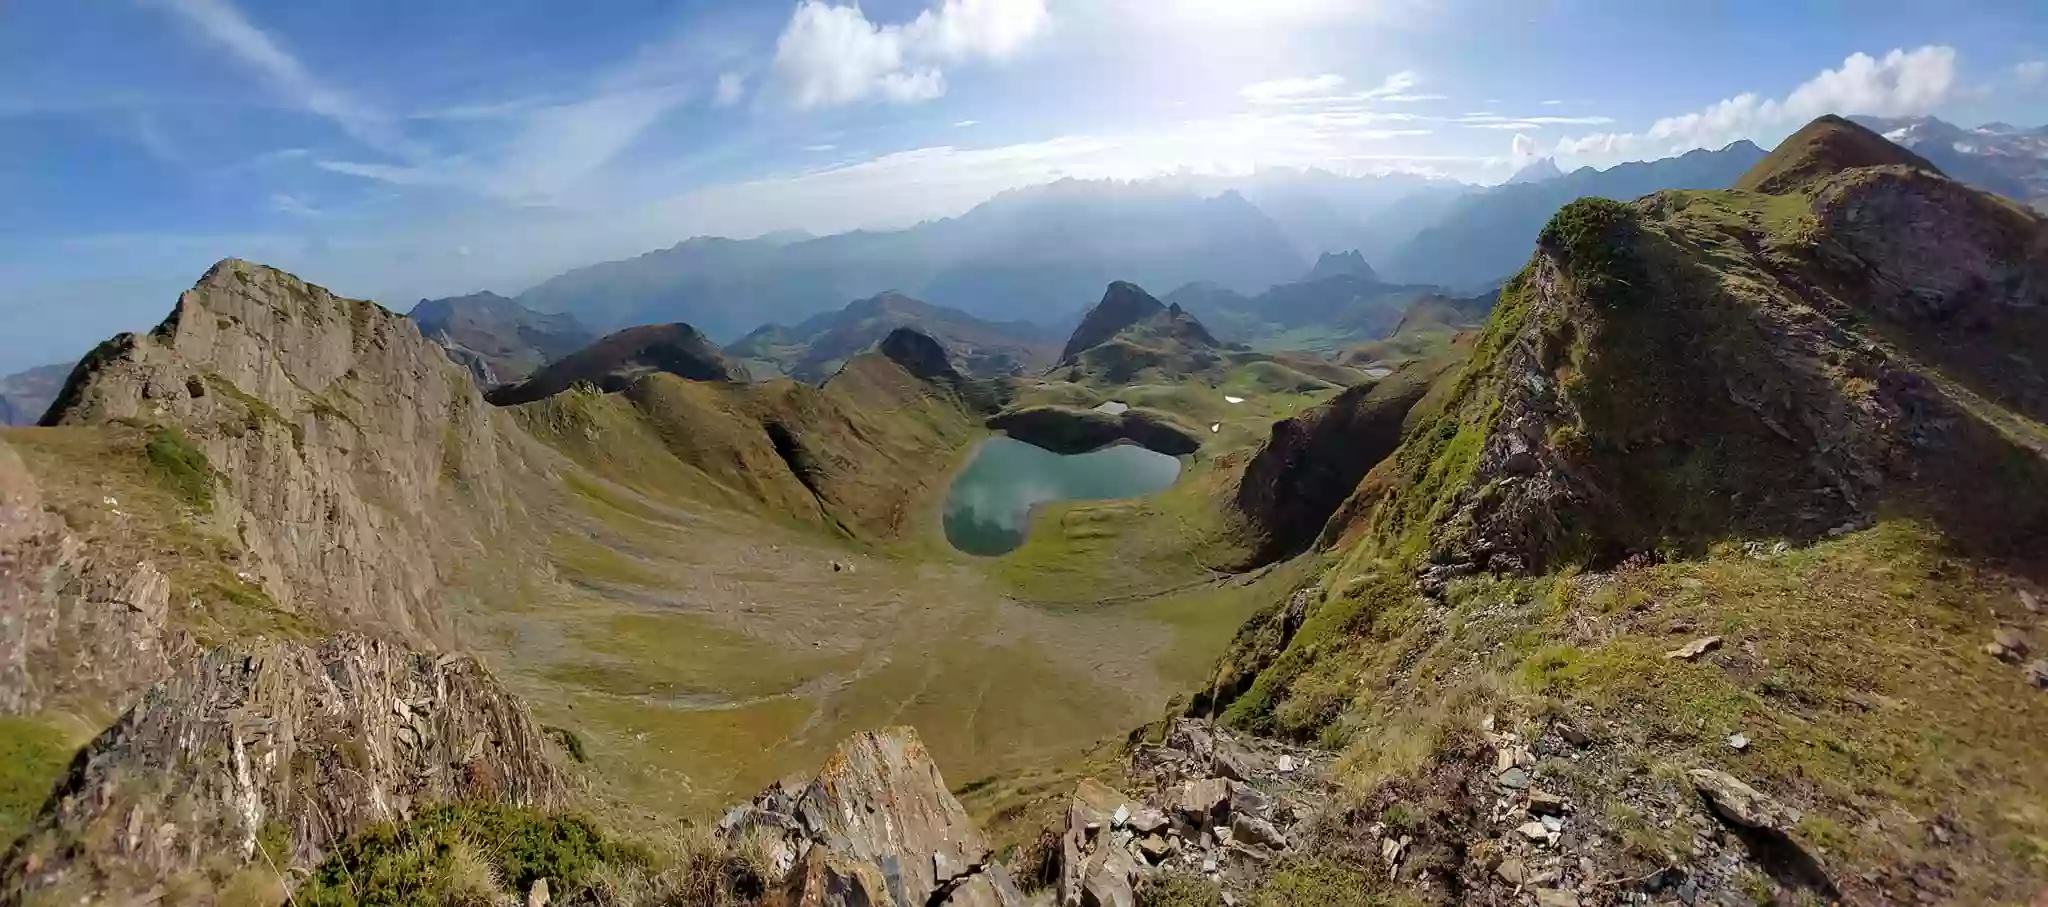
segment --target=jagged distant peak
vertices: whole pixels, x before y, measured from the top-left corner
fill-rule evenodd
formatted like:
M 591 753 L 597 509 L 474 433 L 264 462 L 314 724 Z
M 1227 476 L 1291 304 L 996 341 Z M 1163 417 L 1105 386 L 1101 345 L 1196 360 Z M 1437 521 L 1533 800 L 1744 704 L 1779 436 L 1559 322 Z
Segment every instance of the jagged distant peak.
M 1316 280 L 1338 276 L 1351 276 L 1361 278 L 1369 282 L 1378 282 L 1378 276 L 1359 250 L 1354 249 L 1345 252 L 1321 254 L 1308 275 L 1307 280 Z
M 1512 185 L 1534 183 L 1560 178 L 1565 174 L 1557 165 L 1555 158 L 1546 156 L 1536 160 L 1516 171 L 1505 183 Z

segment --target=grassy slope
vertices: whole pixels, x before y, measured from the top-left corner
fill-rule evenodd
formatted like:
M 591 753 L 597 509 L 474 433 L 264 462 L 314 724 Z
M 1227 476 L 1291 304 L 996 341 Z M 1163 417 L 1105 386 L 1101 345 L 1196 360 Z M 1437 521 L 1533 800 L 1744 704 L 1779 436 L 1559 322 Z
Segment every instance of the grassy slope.
M 954 404 L 892 367 L 850 367 L 819 390 L 785 383 L 749 388 L 648 387 L 613 396 L 573 393 L 518 410 L 519 419 L 564 455 L 557 486 L 527 492 L 552 533 L 550 562 L 507 596 L 473 609 L 464 626 L 547 722 L 574 729 L 584 741 L 593 775 L 625 821 L 714 809 L 815 762 L 846 733 L 882 724 L 911 721 L 956 779 L 989 778 L 1000 788 L 1155 716 L 1169 697 L 1194 685 L 1245 615 L 1273 592 L 1266 586 L 1212 585 L 1173 551 L 1183 537 L 1133 522 L 1131 541 L 1156 553 L 1132 591 L 1155 592 L 1163 580 L 1204 583 L 1175 596 L 1127 596 L 1100 590 L 1037 605 L 1031 587 L 1064 593 L 1071 577 L 1013 585 L 1005 565 L 952 552 L 939 531 L 942 491 L 981 431 Z M 731 464 L 768 419 L 781 419 L 824 460 L 826 512 L 797 520 L 779 514 L 760 484 L 777 462 L 750 476 Z M 1160 396 L 1206 407 L 1231 425 L 1220 437 L 1241 444 L 1262 435 L 1271 411 L 1290 411 L 1308 398 L 1262 399 L 1233 407 L 1216 390 L 1160 388 Z M 1177 493 L 1190 514 L 1222 475 L 1204 455 Z M 1086 570 L 1116 570 L 1114 546 L 1091 550 Z M 840 532 L 833 515 L 842 513 L 853 537 Z
M 2032 893 L 2048 876 L 2048 708 L 2015 669 L 1986 656 L 1980 646 L 2001 623 L 2048 636 L 2048 621 L 2020 610 L 2016 590 L 2029 582 L 1961 552 L 1938 525 L 1900 513 L 1876 526 L 1783 554 L 1759 556 L 1736 539 L 1707 545 L 1695 558 L 1583 576 L 1573 567 L 1522 579 L 1480 578 L 1453 582 L 1442 603 L 1417 596 L 1408 577 L 1471 475 L 1497 405 L 1494 366 L 1532 315 L 1526 286 L 1509 285 L 1462 379 L 1429 402 L 1403 447 L 1364 483 L 1369 516 L 1345 541 L 1340 562 L 1319 579 L 1316 608 L 1284 652 L 1248 653 L 1256 621 L 1229 660 L 1276 658 L 1227 716 L 1245 726 L 1348 746 L 1345 781 L 1362 799 L 1391 779 L 1413 776 L 1488 714 L 1536 735 L 1557 715 L 1606 737 L 1614 757 L 1582 766 L 1544 765 L 1538 775 L 1580 800 L 1582 817 L 1621 848 L 1637 873 L 1683 861 L 1691 837 L 1658 827 L 1653 805 L 1691 802 L 1681 770 L 1705 765 L 1726 768 L 1808 813 L 1796 836 L 1832 867 L 1937 867 L 1957 902 L 1982 902 Z M 1750 252 L 1728 240 L 1731 228 L 1763 233 L 1766 245 L 1797 246 L 1811 226 L 1802 197 L 1675 192 L 1678 212 L 1657 228 L 1718 274 L 1729 299 L 1767 291 Z M 1697 662 L 1668 659 L 1663 652 L 1708 633 L 1725 637 L 1722 650 Z M 2022 437 L 2038 437 L 2038 425 L 1979 399 Z M 1756 742 L 1738 755 L 1722 739 L 1738 730 Z M 1705 539 L 1705 524 L 1666 527 Z M 1595 393 L 1623 395 L 1632 388 L 1608 383 Z M 1637 789 L 1628 803 L 1613 797 L 1624 785 Z

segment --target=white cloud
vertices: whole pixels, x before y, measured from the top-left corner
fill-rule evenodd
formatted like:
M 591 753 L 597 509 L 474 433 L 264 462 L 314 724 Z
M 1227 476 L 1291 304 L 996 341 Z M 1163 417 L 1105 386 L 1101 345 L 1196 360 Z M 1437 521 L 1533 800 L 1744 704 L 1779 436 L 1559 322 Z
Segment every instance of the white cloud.
M 1266 106 L 1321 106 L 1416 102 L 1447 100 L 1446 95 L 1417 93 L 1410 90 L 1421 84 L 1422 76 L 1412 71 L 1400 71 L 1388 76 L 1376 87 L 1357 92 L 1340 92 L 1348 82 L 1344 77 L 1331 73 L 1308 77 L 1295 77 L 1270 80 L 1249 84 L 1239 90 L 1239 96 L 1251 104 Z
M 296 216 L 309 217 L 316 217 L 320 215 L 320 211 L 302 198 L 289 193 L 272 193 L 269 198 L 271 208 L 278 212 Z
M 1603 116 L 1537 116 L 1513 117 L 1487 113 L 1468 113 L 1452 121 L 1465 128 L 1511 131 L 1534 131 L 1554 126 L 1575 125 L 1606 125 L 1614 122 L 1612 118 Z
M 1240 96 L 1255 104 L 1283 103 L 1297 100 L 1324 98 L 1347 83 L 1341 75 L 1326 73 L 1318 76 L 1275 79 L 1249 84 L 1239 90 Z
M 745 88 L 745 80 L 742 74 L 734 72 L 727 72 L 719 75 L 716 84 L 714 101 L 717 106 L 727 107 L 737 103 L 742 98 Z
M 978 125 L 980 121 L 973 119 L 963 119 L 952 124 L 957 128 L 963 128 Z
M 1839 68 L 1826 70 L 1794 89 L 1781 100 L 1763 99 L 1753 91 L 1728 98 L 1697 112 L 1660 119 L 1642 133 L 1605 133 L 1560 140 L 1557 152 L 1592 164 L 1659 157 L 1697 148 L 1718 148 L 1741 139 L 1773 142 L 1814 118 L 1828 113 L 1893 117 L 1927 114 L 1957 95 L 1955 49 L 1930 45 L 1910 51 L 1895 48 L 1881 59 L 1860 53 L 1849 56 Z
M 1559 106 L 1565 103 L 1561 100 L 1557 99 L 1547 99 L 1540 102 L 1540 106 Z
M 1514 169 L 1519 170 L 1538 159 L 1537 144 L 1534 138 L 1518 132 L 1513 138 L 1511 142 L 1510 164 Z
M 806 146 L 803 150 L 807 152 L 816 153 L 829 152 L 837 149 L 838 145 L 826 143 L 827 144 L 817 144 Z
M 936 99 L 947 91 L 943 66 L 980 59 L 1003 60 L 1017 53 L 1048 28 L 1050 19 L 1044 0 L 945 0 L 907 24 L 880 25 L 870 21 L 860 7 L 833 5 L 820 0 L 802 0 L 778 39 L 772 68 L 797 108 L 850 104 L 876 98 L 899 104 Z
M 318 78 L 263 30 L 256 27 L 228 0 L 161 0 L 162 5 L 176 14 L 210 42 L 218 46 L 263 77 L 268 87 L 299 107 L 330 120 L 359 141 L 373 149 L 401 156 L 416 156 L 420 150 L 404 139 L 392 126 L 387 116 Z
M 1388 76 L 1379 87 L 1365 93 L 1365 97 L 1399 97 L 1421 83 L 1421 77 L 1417 72 L 1404 70 Z
M 2014 79 L 2020 85 L 2029 87 L 2048 84 L 2048 60 L 2036 60 L 2022 62 L 2012 67 L 2012 75 Z

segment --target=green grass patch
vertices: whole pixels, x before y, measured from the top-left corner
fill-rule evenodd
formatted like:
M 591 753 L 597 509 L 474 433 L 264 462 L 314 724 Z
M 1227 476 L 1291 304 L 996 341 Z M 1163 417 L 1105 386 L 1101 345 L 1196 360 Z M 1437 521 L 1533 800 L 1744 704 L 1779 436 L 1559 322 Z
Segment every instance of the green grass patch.
M 530 889 L 537 880 L 547 879 L 552 892 L 573 892 L 605 864 L 644 866 L 652 859 L 645 851 L 612 840 L 587 819 L 495 804 L 467 804 L 429 808 L 405 824 L 381 824 L 341 842 L 315 870 L 294 897 L 295 903 L 312 907 L 355 907 L 382 904 L 459 905 L 497 903 Z
M 1315 858 L 1286 862 L 1252 893 L 1251 904 L 1255 907 L 1418 907 L 1426 901 L 1397 888 L 1392 890 L 1361 869 L 1331 859 Z
M 144 452 L 150 465 L 152 476 L 188 504 L 203 511 L 211 509 L 216 477 L 206 456 L 178 428 L 166 427 L 155 430 L 145 445 Z
M 561 532 L 550 537 L 549 550 L 552 561 L 564 572 L 573 578 L 586 581 L 656 588 L 673 585 L 673 581 L 639 558 L 580 534 Z
M 0 716 L 0 841 L 12 841 L 24 833 L 54 786 L 64 775 L 77 748 L 67 734 L 35 718 L 24 716 Z
M 560 682 L 617 695 L 657 695 L 715 694 L 741 699 L 782 694 L 821 676 L 851 669 L 859 662 L 856 655 L 813 655 L 785 642 L 768 641 L 727 627 L 711 619 L 684 613 L 626 614 L 574 626 L 568 631 L 588 650 L 611 658 L 555 665 L 547 675 Z

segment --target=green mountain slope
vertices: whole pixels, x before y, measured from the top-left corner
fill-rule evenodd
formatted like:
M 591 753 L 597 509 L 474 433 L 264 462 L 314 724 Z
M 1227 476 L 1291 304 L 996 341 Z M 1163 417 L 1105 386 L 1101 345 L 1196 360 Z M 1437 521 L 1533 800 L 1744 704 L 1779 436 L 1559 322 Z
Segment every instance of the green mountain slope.
M 1198 709 L 1219 707 L 1239 726 L 1347 746 L 1344 783 L 1368 808 L 1332 834 L 1351 841 L 1400 811 L 1420 868 L 1468 898 L 1507 895 L 1515 873 L 1555 866 L 1555 884 L 1579 897 L 1608 888 L 1857 903 L 2021 901 L 2040 889 L 2048 784 L 2048 702 L 2007 644 L 2042 634 L 2036 592 L 2047 575 L 2048 500 L 2014 491 L 2048 483 L 2038 368 L 2014 354 L 2042 343 L 2041 219 L 1919 166 L 1786 155 L 1759 167 L 1757 192 L 1664 192 L 1627 204 L 1589 198 L 1564 208 L 1543 231 L 1536 255 L 1507 287 L 1466 363 L 1419 403 L 1398 448 L 1370 470 L 1322 533 L 1327 570 L 1303 595 L 1248 624 Z M 1561 840 L 1517 831 L 1529 815 L 1492 812 L 1497 797 L 1520 803 L 1525 786 L 1571 803 Z M 1741 779 L 1790 819 L 1760 819 L 1727 804 L 1731 789 L 1711 771 Z M 1832 118 L 1788 140 L 1787 148 L 1834 148 Z M 1367 867 L 1369 888 L 1417 890 Z

